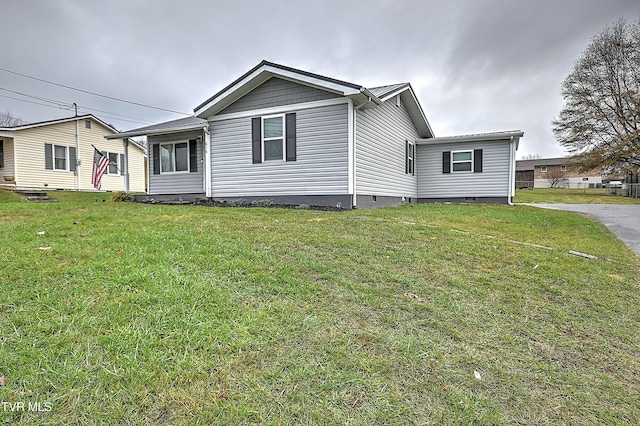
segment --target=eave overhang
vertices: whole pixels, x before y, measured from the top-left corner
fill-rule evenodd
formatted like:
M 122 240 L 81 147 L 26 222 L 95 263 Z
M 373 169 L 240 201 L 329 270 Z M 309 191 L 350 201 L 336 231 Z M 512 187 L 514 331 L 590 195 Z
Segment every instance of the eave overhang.
M 520 138 L 524 136 L 524 132 L 521 130 L 513 130 L 509 131 L 475 134 L 440 137 L 416 139 L 416 144 L 419 145 L 446 144 L 452 143 L 475 142 L 481 141 L 492 142 L 510 142 L 515 139 L 517 148 Z

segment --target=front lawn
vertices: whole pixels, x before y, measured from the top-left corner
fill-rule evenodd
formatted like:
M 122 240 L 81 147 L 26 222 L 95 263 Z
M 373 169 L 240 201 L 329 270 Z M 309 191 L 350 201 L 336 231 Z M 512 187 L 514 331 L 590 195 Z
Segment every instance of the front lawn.
M 607 194 L 607 189 L 569 189 L 549 188 L 547 189 L 540 188 L 528 190 L 516 190 L 515 203 L 541 203 L 564 204 L 640 204 L 640 199 L 627 197 L 619 195 Z
M 0 203 L 0 255 L 3 273 L 0 313 L 0 422 L 16 424 L 640 424 L 640 312 L 640 261 L 602 225 L 572 213 L 521 206 L 457 205 L 411 205 L 398 208 L 336 212 L 251 208 L 217 208 L 104 202 L 70 197 L 55 204 Z M 569 254 L 569 249 L 600 257 L 589 259 Z

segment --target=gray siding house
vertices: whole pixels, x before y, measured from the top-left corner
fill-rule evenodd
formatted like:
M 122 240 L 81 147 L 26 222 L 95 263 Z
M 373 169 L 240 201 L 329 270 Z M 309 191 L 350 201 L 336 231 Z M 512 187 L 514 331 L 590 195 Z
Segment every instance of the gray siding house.
M 192 199 L 206 198 L 221 201 L 252 201 L 267 200 L 275 204 L 304 204 L 345 208 L 379 207 L 414 202 L 456 201 L 511 203 L 515 182 L 515 151 L 524 132 L 518 131 L 436 138 L 409 83 L 370 88 L 269 62 L 263 61 L 194 109 L 194 116 L 107 136 L 111 139 L 146 135 L 149 147 L 149 189 L 147 197 L 157 200 Z

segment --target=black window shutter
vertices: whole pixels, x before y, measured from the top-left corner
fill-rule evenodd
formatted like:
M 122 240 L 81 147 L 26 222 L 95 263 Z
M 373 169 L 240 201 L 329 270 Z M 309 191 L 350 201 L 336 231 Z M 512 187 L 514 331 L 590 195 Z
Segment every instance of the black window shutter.
M 124 154 L 119 154 L 120 156 L 120 175 L 125 175 L 125 158 Z
M 197 140 L 190 140 L 189 143 L 189 162 L 190 172 L 197 172 L 198 170 L 197 157 Z
M 73 172 L 75 172 L 77 168 L 77 163 L 76 148 L 74 147 L 69 147 L 69 170 Z
M 285 117 L 286 139 L 286 161 L 296 161 L 296 113 L 288 113 Z
M 0 140 L 0 168 L 3 168 L 4 166 L 4 149 L 3 140 Z
M 412 146 L 412 158 L 411 171 L 411 175 L 414 176 L 415 174 L 416 165 L 417 157 L 417 145 L 414 143 Z
M 153 145 L 152 153 L 153 159 L 152 163 L 153 165 L 153 174 L 156 175 L 160 174 L 160 145 L 158 144 L 154 144 L 156 145 Z
M 409 174 L 410 173 L 409 160 L 409 141 L 405 140 L 405 174 Z
M 447 151 L 443 152 L 443 162 L 442 160 L 443 173 L 448 174 L 446 173 L 451 173 L 451 153 L 450 151 Z
M 261 143 L 262 139 L 261 119 L 260 117 L 252 118 L 252 146 L 253 162 L 254 164 L 263 162 L 262 161 Z
M 53 148 L 52 144 L 45 144 L 45 169 L 49 170 L 53 170 Z
M 483 166 L 483 150 L 481 149 L 478 149 L 474 150 L 474 172 L 476 173 L 480 173 L 484 170 L 482 170 Z

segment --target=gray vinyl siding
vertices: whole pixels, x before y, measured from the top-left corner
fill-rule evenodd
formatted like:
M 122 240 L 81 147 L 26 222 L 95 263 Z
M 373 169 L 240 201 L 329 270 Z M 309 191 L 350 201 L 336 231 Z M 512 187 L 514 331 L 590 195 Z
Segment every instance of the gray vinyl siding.
M 174 194 L 203 193 L 204 160 L 202 139 L 197 143 L 197 156 L 198 172 L 182 173 L 154 174 L 153 145 L 160 143 L 179 142 L 187 142 L 191 139 L 195 139 L 202 136 L 202 131 L 192 131 L 183 133 L 148 137 L 149 167 L 149 194 Z
M 274 107 L 336 98 L 340 95 L 315 88 L 273 77 L 221 111 L 219 114 L 223 114 L 255 110 L 257 109 Z
M 348 118 L 347 103 L 296 111 L 297 129 L 297 161 L 268 161 L 256 164 L 252 164 L 251 129 L 251 117 L 210 122 L 210 128 L 212 147 L 212 197 L 241 197 L 260 196 L 348 194 Z
M 419 170 L 418 197 L 423 198 L 483 197 L 507 197 L 509 192 L 509 142 L 485 141 L 487 142 L 472 142 L 451 144 L 423 145 L 417 145 L 417 169 Z M 461 151 L 483 149 L 483 172 L 479 173 L 468 172 L 444 174 L 442 170 L 442 153 L 446 151 Z
M 415 165 L 415 175 L 405 174 L 405 144 L 406 140 L 413 142 L 419 135 L 403 104 L 397 107 L 395 97 L 376 108 L 357 111 L 356 126 L 356 194 L 402 197 L 417 197 L 417 177 L 418 169 Z

